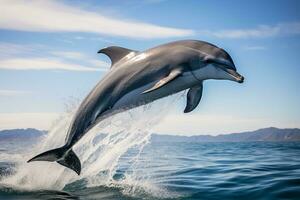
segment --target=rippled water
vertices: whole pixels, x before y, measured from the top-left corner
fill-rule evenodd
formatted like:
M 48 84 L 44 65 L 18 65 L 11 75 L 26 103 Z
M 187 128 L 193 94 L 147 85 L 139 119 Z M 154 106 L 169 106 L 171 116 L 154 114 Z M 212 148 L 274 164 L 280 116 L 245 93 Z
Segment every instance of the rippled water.
M 111 182 L 104 185 L 88 185 L 85 179 L 79 179 L 66 185 L 60 190 L 26 190 L 15 188 L 14 186 L 2 184 L 0 188 L 0 199 L 50 199 L 54 198 L 67 199 L 300 199 L 300 143 L 257 142 L 241 143 L 197 143 L 175 142 L 153 142 L 145 146 L 141 152 L 134 148 L 130 148 L 119 160 Z M 14 163 L 7 158 L 0 165 L 0 172 L 3 176 L 14 173 Z M 1 145 L 0 155 L 13 150 L 14 143 L 9 144 Z M 101 178 L 106 172 L 102 170 L 97 178 Z

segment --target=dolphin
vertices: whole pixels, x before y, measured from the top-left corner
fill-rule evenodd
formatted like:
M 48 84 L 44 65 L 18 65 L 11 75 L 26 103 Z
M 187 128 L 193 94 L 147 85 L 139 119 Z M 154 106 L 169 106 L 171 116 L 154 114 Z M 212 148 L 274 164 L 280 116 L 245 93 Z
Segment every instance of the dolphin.
M 237 73 L 233 60 L 225 50 L 207 42 L 196 40 L 182 40 L 165 44 L 143 51 L 138 51 L 116 46 L 111 46 L 100 50 L 97 52 L 107 55 L 110 59 L 112 64 L 109 72 L 103 77 L 82 102 L 77 111 L 69 127 L 64 146 L 40 154 L 32 158 L 27 162 L 38 161 L 54 161 L 74 171 L 79 175 L 81 171 L 81 164 L 79 159 L 72 149 L 75 144 L 92 128 L 102 120 L 117 113 L 152 102 L 160 98 L 188 89 L 186 106 L 184 110 L 184 114 L 193 111 L 197 106 L 201 100 L 203 88 L 203 81 L 210 79 L 229 80 L 241 83 L 244 81 L 244 77 Z

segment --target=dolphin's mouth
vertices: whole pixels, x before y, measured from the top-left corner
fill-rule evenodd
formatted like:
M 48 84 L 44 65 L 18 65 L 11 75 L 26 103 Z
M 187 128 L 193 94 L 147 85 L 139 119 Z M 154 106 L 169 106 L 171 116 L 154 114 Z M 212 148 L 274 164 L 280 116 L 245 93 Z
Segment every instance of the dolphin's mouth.
M 244 81 L 244 77 L 238 73 L 234 70 L 225 68 L 224 71 L 225 71 L 239 83 L 243 83 Z

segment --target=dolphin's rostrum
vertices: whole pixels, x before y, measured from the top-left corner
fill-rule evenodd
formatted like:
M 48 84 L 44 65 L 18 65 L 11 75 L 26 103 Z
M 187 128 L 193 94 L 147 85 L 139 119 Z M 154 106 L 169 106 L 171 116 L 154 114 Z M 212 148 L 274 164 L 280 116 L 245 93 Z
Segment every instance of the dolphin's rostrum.
M 232 59 L 226 51 L 216 46 L 206 42 L 194 40 L 184 40 L 166 44 L 141 52 L 120 47 L 113 46 L 102 49 L 97 53 L 104 53 L 111 59 L 112 65 L 110 70 L 94 88 L 82 102 L 73 119 L 69 128 L 66 143 L 63 147 L 47 151 L 32 158 L 27 162 L 36 161 L 55 161 L 64 166 L 73 170 L 79 175 L 81 171 L 81 164 L 79 159 L 73 151 L 72 148 L 86 133 L 100 121 L 114 114 L 142 105 L 146 104 L 163 97 L 188 89 L 185 113 L 190 112 L 196 108 L 200 101 L 203 89 L 203 81 L 210 79 L 219 79 L 235 81 L 242 84 L 244 77 L 237 73 Z

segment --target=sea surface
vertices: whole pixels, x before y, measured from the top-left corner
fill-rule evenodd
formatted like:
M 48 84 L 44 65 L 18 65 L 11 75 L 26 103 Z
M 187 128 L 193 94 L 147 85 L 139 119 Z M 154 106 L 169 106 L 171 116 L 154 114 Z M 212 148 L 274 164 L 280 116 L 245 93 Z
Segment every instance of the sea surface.
M 55 163 L 45 163 L 27 164 L 25 160 L 29 158 L 25 152 L 33 151 L 35 145 L 41 141 L 0 141 L 0 199 L 106 199 L 195 199 L 288 199 L 300 199 L 300 143 L 294 142 L 273 142 L 213 143 L 161 142 L 157 141 L 153 142 L 149 141 L 140 148 L 130 147 L 116 161 L 112 170 L 100 170 L 96 162 L 91 169 L 91 164 L 84 164 L 82 169 L 83 173 L 82 178 Z M 107 135 L 102 136 L 97 139 L 102 141 Z M 97 169 L 95 174 L 92 169 Z M 109 159 L 106 157 L 101 160 Z
M 80 199 L 84 200 L 101 199 L 109 200 L 162 199 L 190 200 L 207 199 L 232 199 L 247 200 L 260 199 L 265 200 L 272 199 L 300 199 L 300 142 L 243 142 L 237 143 L 205 142 L 163 141 L 156 137 L 151 141 L 151 134 L 155 126 L 163 122 L 163 118 L 175 107 L 175 103 L 186 96 L 182 93 L 113 116 L 102 121 L 85 135 L 73 148 L 80 159 L 82 167 L 80 176 L 55 162 L 26 162 L 32 157 L 47 150 L 60 147 L 65 144 L 65 140 L 70 124 L 76 112 L 76 108 L 62 115 L 53 125 L 46 135 L 36 138 L 18 138 L 0 141 L 0 200 L 13 199 L 23 200 L 48 199 Z

